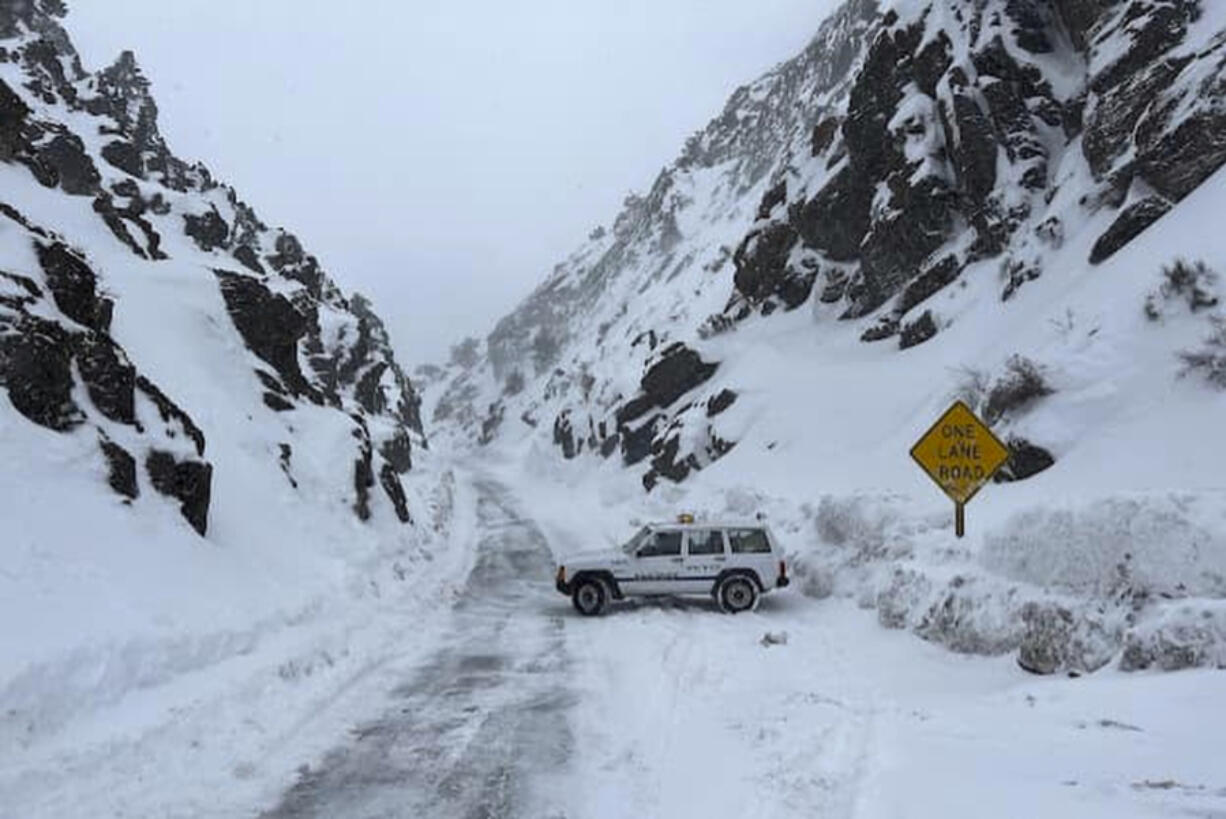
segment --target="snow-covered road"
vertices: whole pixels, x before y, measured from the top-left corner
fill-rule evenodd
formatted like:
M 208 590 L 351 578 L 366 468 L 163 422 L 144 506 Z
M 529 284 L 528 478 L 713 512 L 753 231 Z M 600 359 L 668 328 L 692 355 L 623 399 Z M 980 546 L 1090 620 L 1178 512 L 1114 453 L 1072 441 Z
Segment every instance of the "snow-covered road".
M 847 599 L 814 600 L 790 589 L 766 596 L 756 612 L 728 617 L 705 600 L 620 603 L 600 618 L 581 618 L 552 586 L 553 557 L 593 545 L 593 531 L 618 529 L 617 511 L 588 508 L 575 493 L 478 476 L 457 481 L 457 525 L 448 549 L 418 563 L 376 606 L 338 603 L 298 627 L 282 629 L 250 653 L 131 695 L 29 746 L 0 746 L 0 817 L 354 817 L 564 819 L 726 817 L 894 819 L 898 817 L 1226 817 L 1226 678 L 1218 671 L 1122 673 L 1111 667 L 1078 679 L 1028 676 L 1011 657 L 959 656 L 904 631 L 883 630 L 874 611 Z
M 567 711 L 575 699 L 566 686 L 569 668 L 560 614 L 546 614 L 552 558 L 545 539 L 533 523 L 519 516 L 505 489 L 490 481 L 477 481 L 477 559 L 456 607 L 453 622 L 439 649 L 394 693 L 395 709 L 354 729 L 347 743 L 328 753 L 319 766 L 307 770 L 278 806 L 265 817 L 430 817 L 466 819 L 481 817 L 544 816 L 554 811 L 547 791 L 535 787 L 538 777 L 564 768 L 573 746 Z
M 492 479 L 476 479 L 478 556 L 442 647 L 397 690 L 394 710 L 359 726 L 346 741 L 303 775 L 268 816 L 425 817 L 741 817 L 1226 816 L 1226 757 L 1217 738 L 1226 735 L 1226 710 L 1220 674 L 1204 671 L 1148 675 L 1106 671 L 1081 679 L 1035 678 L 1018 669 L 1012 658 L 964 657 L 877 624 L 875 615 L 846 601 L 815 601 L 792 592 L 769 595 L 752 615 L 725 616 L 704 600 L 623 603 L 601 618 L 580 618 L 550 586 L 551 549 L 563 554 L 585 543 L 544 505 L 529 504 Z

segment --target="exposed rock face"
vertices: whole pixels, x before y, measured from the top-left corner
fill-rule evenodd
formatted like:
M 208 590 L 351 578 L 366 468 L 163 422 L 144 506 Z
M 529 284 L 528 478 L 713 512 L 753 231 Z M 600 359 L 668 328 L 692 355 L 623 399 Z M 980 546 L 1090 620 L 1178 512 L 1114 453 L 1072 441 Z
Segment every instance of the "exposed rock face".
M 628 196 L 610 231 L 594 233 L 485 339 L 486 359 L 453 370 L 439 406 L 468 439 L 490 440 L 485 408 L 500 400 L 511 418 L 554 418 L 555 441 L 563 458 L 619 451 L 626 466 L 652 462 L 652 479 L 681 477 L 732 441 L 719 414 L 697 417 L 720 390 L 739 391 L 729 368 L 657 397 L 635 380 L 670 348 L 727 349 L 704 342 L 765 320 L 795 326 L 806 305 L 818 322 L 847 321 L 861 340 L 905 349 L 927 342 L 965 315 L 943 305 L 964 300 L 962 286 L 989 280 L 1005 302 L 1045 275 L 1057 250 L 1068 264 L 1067 240 L 1094 229 L 1084 266 L 1103 262 L 1146 230 L 1226 161 L 1226 31 L 1215 31 L 1207 0 L 993 0 L 891 3 L 851 0 L 832 13 L 805 51 L 734 93 L 721 113 L 691 139 L 645 195 Z M 1050 465 L 1050 454 L 1036 448 L 1019 451 L 1008 474 L 1018 480 Z M 547 367 L 533 367 L 533 344 L 545 332 L 559 344 Z M 505 395 L 491 391 L 512 373 L 537 372 L 537 379 Z
M 1010 482 L 1024 480 L 1035 475 L 1055 464 L 1055 457 L 1047 450 L 1032 443 L 1024 438 L 1012 437 L 1007 442 L 1010 457 L 994 476 L 995 482 Z
M 341 487 L 353 492 L 353 511 L 364 520 L 377 513 L 379 501 L 369 493 L 378 476 L 389 514 L 406 523 L 412 518 L 401 477 L 412 468 L 414 447 L 425 446 L 416 391 L 395 361 L 387 331 L 361 295 L 346 298 L 294 235 L 270 228 L 228 187 L 217 183 L 203 165 L 190 165 L 174 156 L 160 133 L 150 85 L 130 51 L 96 74 L 86 72 L 58 19 L 65 11 L 59 0 L 16 0 L 0 5 L 0 57 L 8 72 L 0 83 L 0 162 L 25 168 L 33 185 L 58 190 L 85 220 L 96 219 L 117 245 L 95 254 L 58 231 L 80 226 L 37 225 L 10 201 L 0 201 L 0 223 L 7 225 L 0 255 L 0 382 L 15 409 L 30 422 L 62 433 L 93 425 L 109 487 L 130 503 L 141 497 L 142 483 L 177 501 L 187 522 L 203 536 L 207 531 L 215 472 L 205 456 L 207 428 L 194 419 L 195 412 L 145 374 L 137 350 L 125 350 L 111 335 L 112 316 L 124 310 L 106 288 L 108 271 L 91 261 L 125 250 L 143 264 L 163 264 L 194 285 L 203 279 L 218 287 L 225 312 L 251 356 L 256 403 L 286 424 L 304 403 L 338 414 L 355 427 L 353 479 L 349 462 L 335 464 Z M 169 259 L 162 240 L 170 234 L 191 240 L 175 242 L 180 258 Z
M 1158 197 L 1148 197 L 1122 210 L 1117 218 L 1096 242 L 1091 252 L 1090 259 L 1091 264 L 1097 264 L 1107 259 L 1168 212 L 1171 207 L 1170 203 Z
M 284 296 L 273 293 L 258 280 L 252 277 L 219 270 L 216 272 L 229 313 L 249 349 L 274 368 L 285 388 L 293 395 L 310 395 L 312 392 L 301 371 L 298 360 L 298 343 L 307 333 L 307 318 Z
M 158 450 L 152 450 L 145 461 L 151 482 L 156 490 L 181 501 L 181 511 L 184 517 L 200 535 L 205 535 L 207 530 L 207 517 L 211 494 L 212 465 L 193 461 L 177 461 L 172 454 Z
M 6 214 L 11 228 L 27 234 L 32 253 L 38 258 L 48 295 L 32 278 L 2 273 L 12 295 L 0 296 L 0 379 L 15 409 L 34 423 L 60 433 L 90 424 L 98 428 L 100 453 L 107 463 L 109 487 L 130 501 L 140 495 L 136 459 L 127 449 L 110 439 L 107 429 L 126 428 L 125 436 L 146 448 L 145 469 L 156 492 L 179 499 L 185 519 L 203 536 L 207 531 L 212 468 L 204 459 L 205 437 L 188 415 L 132 365 L 123 349 L 109 335 L 111 301 L 97 293 L 98 276 L 85 260 L 56 239 L 48 229 L 36 226 L 9 205 Z M 138 394 L 147 400 L 156 414 L 138 411 Z M 81 386 L 90 406 L 82 407 L 75 398 Z M 191 448 L 184 451 L 179 441 L 191 441 Z
M 663 351 L 659 359 L 644 374 L 640 386 L 646 397 L 657 407 L 666 408 L 687 392 L 693 389 L 711 377 L 717 368 L 717 364 L 703 362 L 697 353 L 678 343 Z

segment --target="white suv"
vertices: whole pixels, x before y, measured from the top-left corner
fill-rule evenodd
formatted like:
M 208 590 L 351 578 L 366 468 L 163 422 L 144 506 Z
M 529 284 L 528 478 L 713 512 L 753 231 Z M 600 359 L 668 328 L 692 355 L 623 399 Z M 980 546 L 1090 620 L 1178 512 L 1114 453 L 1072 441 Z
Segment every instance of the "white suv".
M 646 525 L 621 548 L 580 554 L 557 567 L 556 589 L 572 598 L 575 607 L 582 615 L 599 615 L 610 599 L 620 600 L 630 596 L 671 595 L 712 595 L 724 612 L 737 613 L 755 608 L 762 593 L 789 585 L 784 558 L 769 530 L 760 524 L 720 524 L 696 523 L 684 515 L 679 523 Z

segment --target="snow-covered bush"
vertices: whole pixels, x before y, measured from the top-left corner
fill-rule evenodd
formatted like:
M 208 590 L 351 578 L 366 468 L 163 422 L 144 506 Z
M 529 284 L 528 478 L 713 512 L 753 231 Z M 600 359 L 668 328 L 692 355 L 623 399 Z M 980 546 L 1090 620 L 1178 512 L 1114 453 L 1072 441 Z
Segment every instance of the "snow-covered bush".
M 1202 602 L 1195 604 L 1183 603 L 1171 606 L 1130 631 L 1125 640 L 1125 646 L 1120 662 L 1120 669 L 1128 671 L 1155 667 L 1168 671 L 1197 667 L 1226 668 L 1226 603 L 1220 601 Z
M 1199 350 L 1186 350 L 1179 353 L 1179 357 L 1184 365 L 1180 373 L 1181 377 L 1194 373 L 1200 375 L 1213 386 L 1226 390 L 1226 317 L 1213 314 L 1210 318 L 1213 329 Z
M 1037 399 L 1050 395 L 1054 391 L 1048 383 L 1040 366 L 1031 360 L 1021 355 L 1014 355 L 1007 360 L 1005 373 L 994 382 L 988 392 L 982 409 L 984 420 L 991 425 L 1007 414 L 1018 411 Z
M 1002 528 L 985 534 L 980 560 L 984 568 L 1008 578 L 1041 587 L 1101 598 L 1201 595 L 1214 597 L 1226 595 L 1226 537 L 1201 525 L 1195 518 L 1197 502 L 1177 496 L 1110 497 L 1084 505 L 1048 505 L 1025 510 L 1012 516 Z
M 1216 292 L 1217 275 L 1202 261 L 1191 263 L 1180 259 L 1162 269 L 1163 281 L 1159 288 L 1148 296 L 1145 303 L 1145 313 L 1148 318 L 1155 321 L 1163 317 L 1163 304 L 1177 298 L 1186 301 L 1190 310 L 1194 312 L 1203 308 L 1216 306 L 1219 302 Z

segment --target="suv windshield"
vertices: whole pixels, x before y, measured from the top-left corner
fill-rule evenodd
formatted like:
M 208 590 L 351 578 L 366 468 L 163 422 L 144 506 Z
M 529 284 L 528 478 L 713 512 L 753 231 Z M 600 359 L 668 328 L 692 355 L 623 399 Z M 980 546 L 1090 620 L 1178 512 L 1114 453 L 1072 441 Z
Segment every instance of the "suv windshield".
M 650 531 L 648 527 L 644 526 L 633 536 L 621 546 L 621 550 L 625 553 L 633 553 L 637 547 L 641 544 Z

